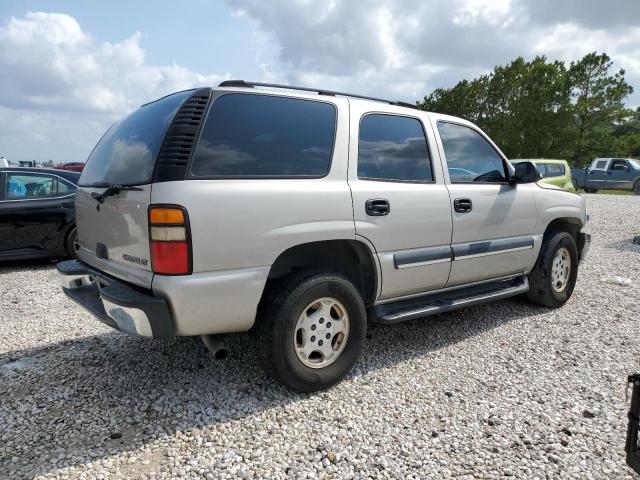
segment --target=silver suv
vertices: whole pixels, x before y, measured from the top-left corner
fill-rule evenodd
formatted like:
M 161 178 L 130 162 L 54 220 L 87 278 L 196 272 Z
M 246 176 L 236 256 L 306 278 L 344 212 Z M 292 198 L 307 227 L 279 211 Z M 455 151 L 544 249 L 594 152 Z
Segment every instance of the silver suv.
M 368 321 L 390 324 L 524 293 L 535 304 L 560 308 L 573 293 L 579 263 L 588 249 L 590 237 L 581 231 L 587 217 L 582 196 L 538 184 L 538 171 L 529 161 L 512 166 L 499 149 L 477 126 L 458 118 L 421 111 L 412 105 L 336 92 L 227 80 L 218 87 L 179 92 L 145 105 L 110 128 L 91 153 L 81 177 L 76 200 L 79 260 L 59 263 L 64 292 L 109 326 L 127 333 L 149 337 L 202 336 L 211 346 L 216 334 L 254 330 L 266 370 L 289 388 L 311 392 L 334 384 L 350 370 L 362 351 Z

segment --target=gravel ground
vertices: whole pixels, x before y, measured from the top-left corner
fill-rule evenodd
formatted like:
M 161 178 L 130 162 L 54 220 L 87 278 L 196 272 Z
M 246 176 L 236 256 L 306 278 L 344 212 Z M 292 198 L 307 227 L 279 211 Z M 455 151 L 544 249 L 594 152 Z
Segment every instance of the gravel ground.
M 230 359 L 214 362 L 198 341 L 184 338 L 162 341 L 133 338 L 106 328 L 62 296 L 52 264 L 8 265 L 0 269 L 0 478 L 466 478 L 631 478 L 623 460 L 627 406 L 624 397 L 626 375 L 640 367 L 640 350 L 636 324 L 640 314 L 640 246 L 631 244 L 632 236 L 640 233 L 640 197 L 587 195 L 593 245 L 587 262 L 582 265 L 573 299 L 560 310 L 550 311 L 512 300 L 389 327 L 371 328 L 362 361 L 344 382 L 325 392 L 309 395 L 293 394 L 271 383 L 258 368 L 248 335 L 229 336 Z M 606 283 L 602 279 L 617 276 L 632 279 L 631 287 Z

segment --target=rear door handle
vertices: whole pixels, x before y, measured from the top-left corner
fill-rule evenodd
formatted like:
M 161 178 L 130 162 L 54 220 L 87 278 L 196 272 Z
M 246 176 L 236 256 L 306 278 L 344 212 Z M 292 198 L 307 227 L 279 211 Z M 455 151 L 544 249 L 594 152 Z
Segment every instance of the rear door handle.
M 454 210 L 459 213 L 464 213 L 472 211 L 472 203 L 471 199 L 467 198 L 460 198 L 454 200 Z
M 390 214 L 390 204 L 388 200 L 384 199 L 371 199 L 366 201 L 365 206 L 365 210 L 368 216 L 382 216 Z

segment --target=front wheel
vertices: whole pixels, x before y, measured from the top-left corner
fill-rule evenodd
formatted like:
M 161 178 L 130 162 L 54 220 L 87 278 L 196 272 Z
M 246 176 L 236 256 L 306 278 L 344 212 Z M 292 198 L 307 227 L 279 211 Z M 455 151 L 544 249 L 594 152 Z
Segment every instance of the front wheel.
M 576 283 L 578 267 L 578 254 L 575 240 L 573 236 L 566 232 L 551 232 L 545 235 L 537 262 L 528 277 L 530 286 L 527 298 L 533 303 L 553 308 L 557 308 L 565 304 L 571 296 Z
M 636 195 L 640 195 L 640 180 L 636 182 L 634 185 L 634 189 L 633 190 Z
M 598 191 L 597 189 L 587 188 L 585 188 L 585 193 L 597 193 Z
M 305 392 L 310 392 L 326 388 L 338 382 L 353 366 L 361 353 L 366 332 L 366 312 L 360 293 L 348 279 L 336 273 L 324 273 L 305 272 L 291 276 L 267 290 L 257 328 L 259 347 L 263 364 L 270 375 L 290 389 Z

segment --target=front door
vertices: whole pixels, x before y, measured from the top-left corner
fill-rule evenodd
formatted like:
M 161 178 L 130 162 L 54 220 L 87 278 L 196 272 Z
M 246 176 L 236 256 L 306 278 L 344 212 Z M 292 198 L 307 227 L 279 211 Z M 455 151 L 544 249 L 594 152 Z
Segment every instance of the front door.
M 61 249 L 62 243 L 60 232 L 66 223 L 67 211 L 64 207 L 73 208 L 73 191 L 58 193 L 60 189 L 67 188 L 65 183 L 50 175 L 30 172 L 8 171 L 3 176 L 3 186 L 4 196 L 0 202 L 0 253 L 13 253 L 19 251 L 31 251 L 35 253 L 45 251 Z
M 444 156 L 448 171 L 448 187 L 452 206 L 453 230 L 452 239 L 453 261 L 447 286 L 453 286 L 523 273 L 532 261 L 534 241 L 533 235 L 537 219 L 534 195 L 535 184 L 513 185 L 509 183 L 506 161 L 482 133 L 471 126 L 451 122 L 447 120 L 436 120 L 435 130 L 441 135 L 439 145 Z
M 416 116 L 406 116 L 406 109 L 398 109 L 397 115 L 394 107 L 386 107 L 384 113 L 373 110 L 376 104 L 359 103 L 351 106 L 351 133 L 349 169 L 349 182 L 352 192 L 355 227 L 357 236 L 365 239 L 375 247 L 380 263 L 382 274 L 381 300 L 420 293 L 444 287 L 449 274 L 451 262 L 451 212 L 448 192 L 445 186 L 441 167 L 431 154 L 436 148 L 426 114 L 416 111 Z

